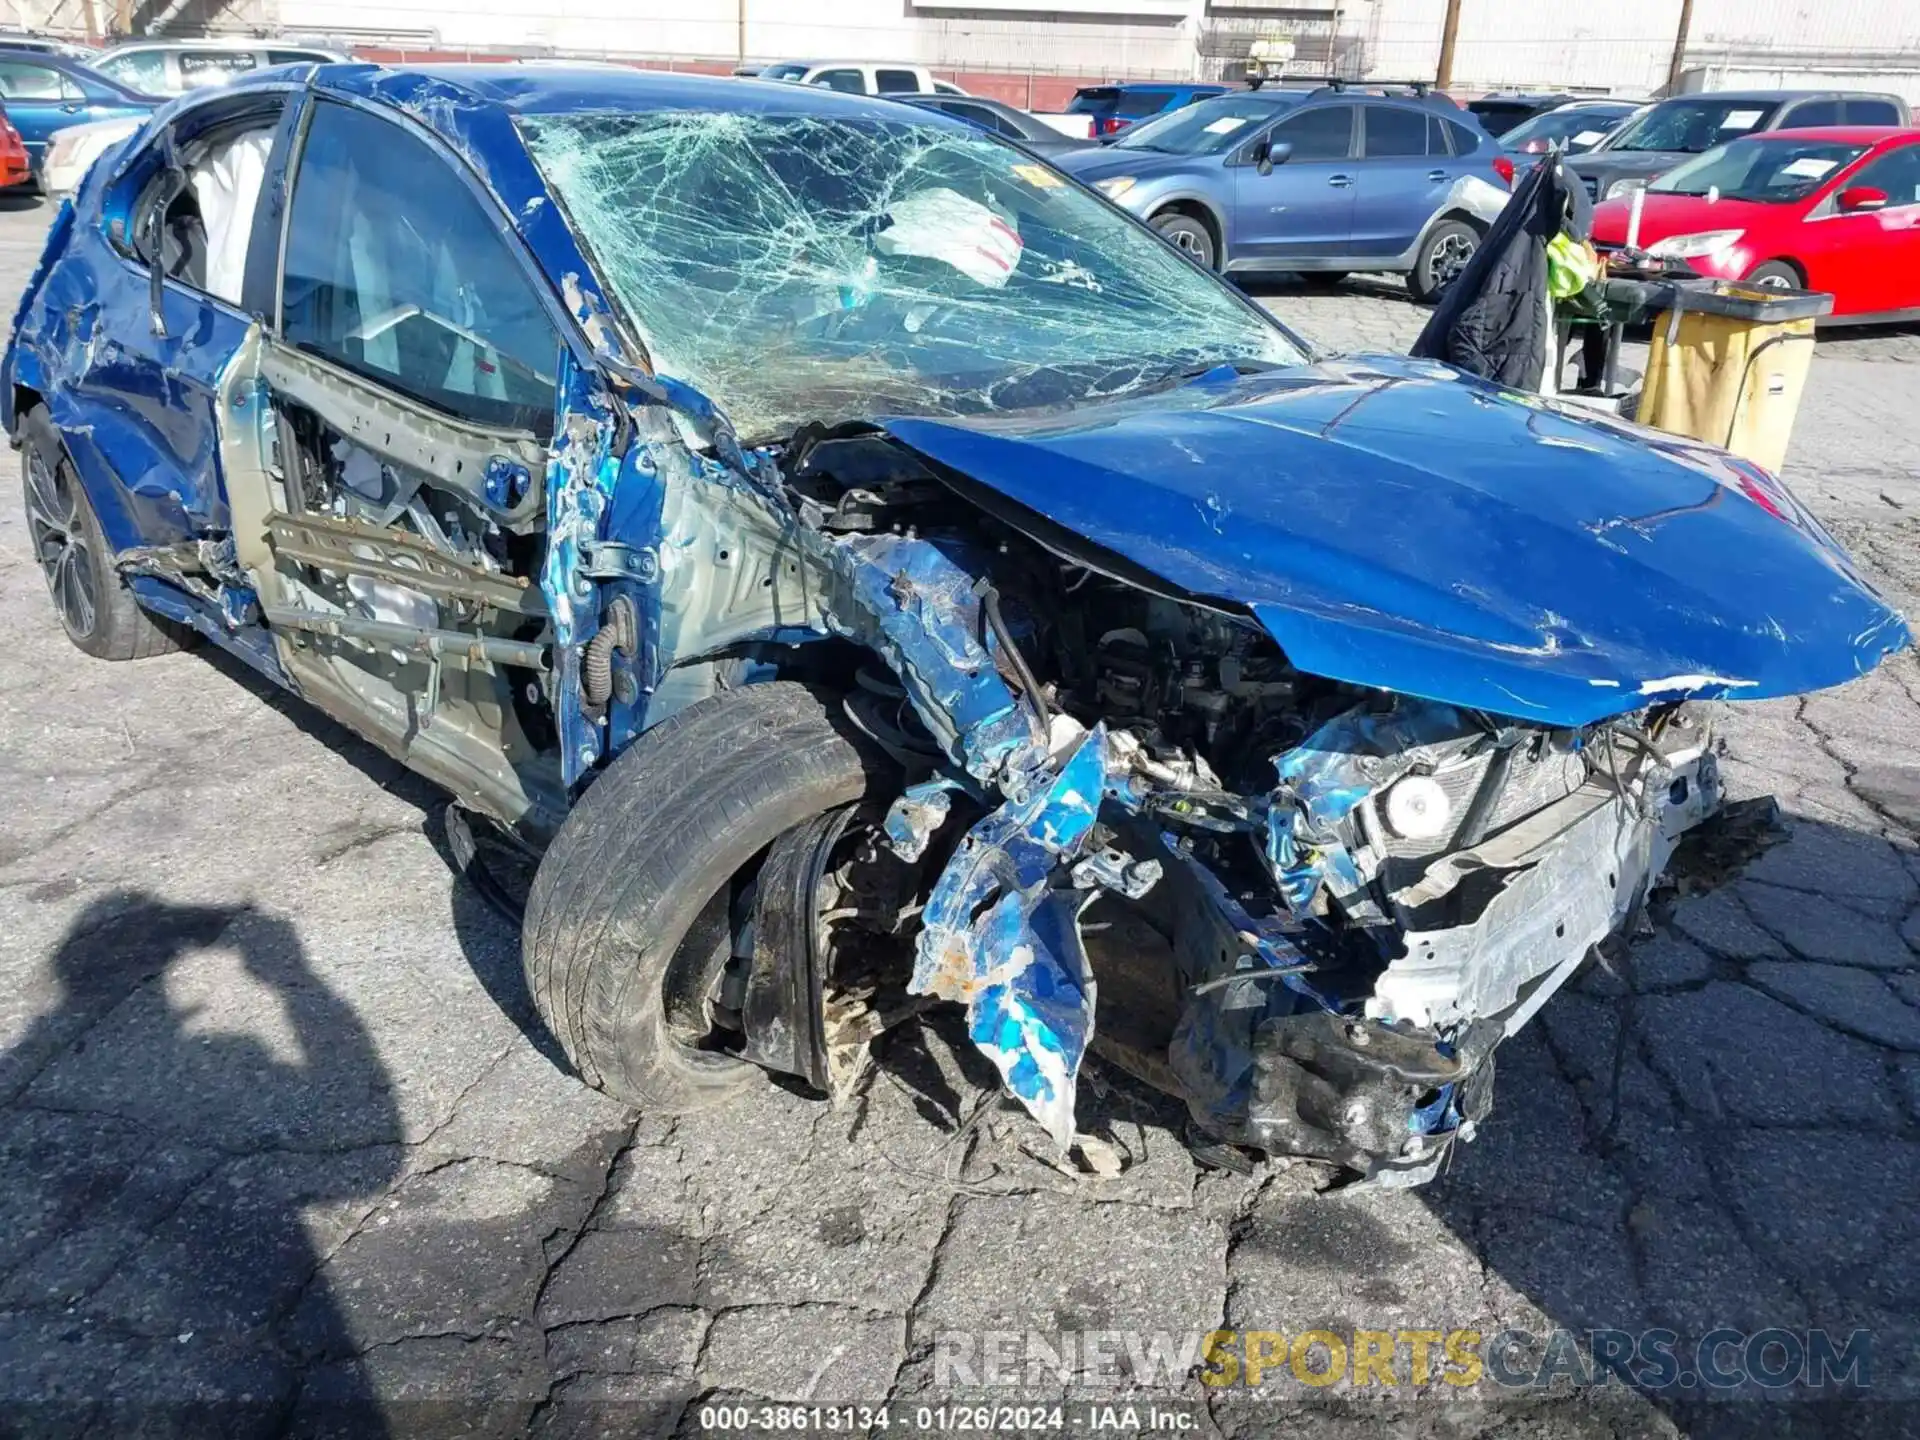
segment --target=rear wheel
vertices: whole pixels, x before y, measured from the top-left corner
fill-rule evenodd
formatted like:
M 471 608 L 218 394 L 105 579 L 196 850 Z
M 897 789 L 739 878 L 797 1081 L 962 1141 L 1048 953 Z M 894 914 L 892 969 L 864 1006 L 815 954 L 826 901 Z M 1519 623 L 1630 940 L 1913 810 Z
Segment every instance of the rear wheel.
M 23 484 L 29 546 L 46 582 L 56 612 L 70 640 L 85 653 L 101 659 L 121 661 L 144 658 L 185 648 L 192 635 L 143 612 L 115 569 L 95 512 L 44 405 L 33 407 L 21 423 Z
M 1216 251 L 1211 232 L 1202 221 L 1191 215 L 1174 211 L 1167 211 L 1154 216 L 1150 222 L 1153 228 L 1204 267 L 1210 270 L 1216 267 Z
M 1799 289 L 1804 283 L 1802 276 L 1790 262 L 1774 260 L 1759 265 L 1745 277 L 1745 283 L 1769 289 Z
M 1415 299 L 1424 303 L 1433 301 L 1459 276 L 1478 249 L 1481 237 L 1474 227 L 1461 220 L 1443 220 L 1433 227 L 1422 246 L 1407 280 L 1408 287 Z
M 797 684 L 775 681 L 724 694 L 690 707 L 641 738 L 601 776 L 562 824 L 535 877 L 523 927 L 523 960 L 534 1003 L 586 1083 L 623 1099 L 665 1111 L 688 1111 L 716 1102 L 754 1081 L 756 1068 L 723 1050 L 738 1019 L 722 1006 L 723 983 L 750 900 L 755 869 L 770 845 L 794 827 L 861 799 L 876 776 L 873 759 L 850 738 L 837 703 Z

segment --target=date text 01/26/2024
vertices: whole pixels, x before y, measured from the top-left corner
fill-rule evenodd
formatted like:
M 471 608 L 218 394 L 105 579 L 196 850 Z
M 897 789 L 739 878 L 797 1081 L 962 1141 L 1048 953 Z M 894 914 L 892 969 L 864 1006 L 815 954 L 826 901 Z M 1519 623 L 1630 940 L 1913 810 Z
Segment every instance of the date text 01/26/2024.
M 796 1404 L 701 1406 L 698 1416 L 700 1430 L 716 1434 L 751 1434 L 815 1432 L 861 1434 L 890 1431 L 947 1433 L 958 1432 L 999 1433 L 1022 1435 L 1046 1433 L 1186 1433 L 1199 1428 L 1198 1405 L 1083 1402 L 1075 1405 L 939 1404 L 814 1405 Z

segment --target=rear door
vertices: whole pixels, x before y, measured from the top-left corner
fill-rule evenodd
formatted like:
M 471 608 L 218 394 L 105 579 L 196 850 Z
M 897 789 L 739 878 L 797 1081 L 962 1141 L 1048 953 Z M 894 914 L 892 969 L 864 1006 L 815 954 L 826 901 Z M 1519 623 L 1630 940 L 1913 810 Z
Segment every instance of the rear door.
M 23 57 L 0 60 L 0 98 L 24 142 L 36 172 L 41 164 L 50 136 L 59 129 L 91 119 L 87 97 L 74 79 L 55 69 Z
M 264 92 L 189 111 L 143 146 L 106 202 L 107 213 L 131 217 L 110 231 L 116 266 L 87 301 L 68 313 L 77 333 L 86 337 L 87 362 L 74 383 L 94 445 L 127 497 L 127 508 L 144 542 L 158 547 L 228 528 L 228 503 L 220 454 L 220 383 L 228 362 L 240 351 L 260 307 L 245 285 L 263 180 L 286 106 L 283 96 Z
M 1228 235 L 1235 268 L 1285 269 L 1285 259 L 1345 255 L 1352 231 L 1356 166 L 1351 156 L 1357 107 L 1345 103 L 1315 106 L 1289 115 L 1270 127 L 1262 138 L 1275 145 L 1291 145 L 1291 154 L 1263 176 L 1251 153 L 1252 142 L 1241 147 L 1231 164 L 1235 202 Z
M 1357 256 L 1395 256 L 1410 248 L 1432 214 L 1446 196 L 1459 164 L 1446 150 L 1439 129 L 1425 109 L 1411 105 L 1371 102 L 1360 105 L 1360 156 L 1355 168 L 1351 253 Z

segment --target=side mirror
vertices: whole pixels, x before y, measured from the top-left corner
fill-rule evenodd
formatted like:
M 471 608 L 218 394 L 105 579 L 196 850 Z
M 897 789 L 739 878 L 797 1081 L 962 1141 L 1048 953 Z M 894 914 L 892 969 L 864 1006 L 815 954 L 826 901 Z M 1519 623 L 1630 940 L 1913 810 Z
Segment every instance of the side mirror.
M 1884 209 L 1890 201 L 1887 193 L 1875 187 L 1863 186 L 1852 186 L 1841 191 L 1837 200 L 1838 210 L 1847 213 L 1869 212 Z
M 1274 142 L 1264 139 L 1255 143 L 1252 153 L 1258 173 L 1262 175 L 1270 174 L 1275 165 L 1284 164 L 1291 155 L 1291 143 L 1286 141 Z

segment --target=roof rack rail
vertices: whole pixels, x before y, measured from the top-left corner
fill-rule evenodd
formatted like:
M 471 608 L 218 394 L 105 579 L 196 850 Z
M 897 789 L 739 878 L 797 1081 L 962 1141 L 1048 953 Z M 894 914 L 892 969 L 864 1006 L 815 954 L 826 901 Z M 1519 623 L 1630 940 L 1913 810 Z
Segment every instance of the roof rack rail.
M 1405 89 L 1422 96 L 1432 91 L 1433 82 L 1425 80 L 1380 80 L 1331 75 L 1299 75 L 1289 74 L 1281 78 L 1285 84 L 1311 84 L 1321 88 L 1340 90 Z

